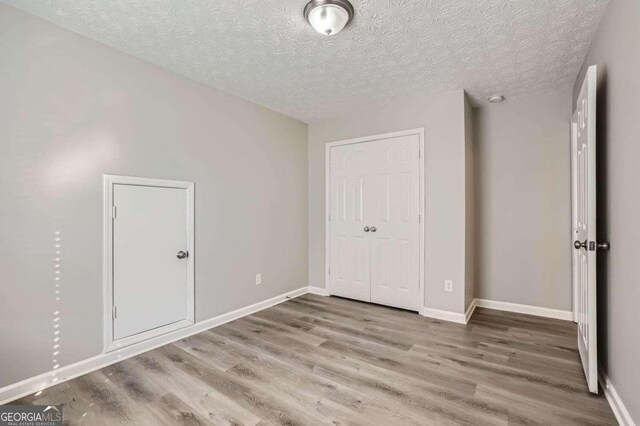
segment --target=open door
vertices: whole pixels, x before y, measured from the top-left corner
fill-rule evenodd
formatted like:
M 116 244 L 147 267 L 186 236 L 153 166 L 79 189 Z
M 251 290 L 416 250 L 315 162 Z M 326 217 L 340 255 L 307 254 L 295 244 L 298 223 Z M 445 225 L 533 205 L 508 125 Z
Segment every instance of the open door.
M 578 216 L 578 181 L 577 162 L 578 158 L 577 154 L 578 140 L 578 111 L 576 110 L 572 116 L 571 125 L 571 216 L 571 237 L 573 241 L 578 240 L 579 227 Z M 578 273 L 580 254 L 580 250 L 574 250 L 571 256 L 572 290 L 572 306 L 573 322 L 578 323 L 579 294 Z
M 597 348 L 596 258 L 598 249 L 608 249 L 608 243 L 598 244 L 596 240 L 596 131 L 596 66 L 590 66 L 586 74 L 576 105 L 575 124 L 572 128 L 575 132 L 572 142 L 572 175 L 575 179 L 575 183 L 572 187 L 572 199 L 574 203 L 574 247 L 577 252 L 572 256 L 574 277 L 577 293 L 574 298 L 576 305 L 574 309 L 578 326 L 578 347 L 589 389 L 593 393 L 598 393 Z

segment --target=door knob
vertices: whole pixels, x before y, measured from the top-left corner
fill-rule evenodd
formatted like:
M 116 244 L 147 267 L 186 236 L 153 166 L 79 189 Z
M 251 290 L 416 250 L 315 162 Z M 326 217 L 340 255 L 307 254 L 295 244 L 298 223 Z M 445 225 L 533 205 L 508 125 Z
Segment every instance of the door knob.
M 603 242 L 601 243 L 597 243 L 596 246 L 598 250 L 603 250 L 608 251 L 610 248 L 610 246 L 609 242 Z
M 371 229 L 367 226 L 364 227 L 364 232 L 369 232 L 370 230 Z
M 582 248 L 587 249 L 587 240 L 583 241 L 585 242 L 581 242 L 577 240 L 574 243 L 574 248 L 578 250 Z
M 177 258 L 179 259 L 183 259 L 188 257 L 189 255 L 188 250 L 187 252 L 183 251 L 179 251 L 177 254 Z
M 370 229 L 371 232 L 376 232 L 377 230 L 378 229 L 374 226 L 373 225 Z

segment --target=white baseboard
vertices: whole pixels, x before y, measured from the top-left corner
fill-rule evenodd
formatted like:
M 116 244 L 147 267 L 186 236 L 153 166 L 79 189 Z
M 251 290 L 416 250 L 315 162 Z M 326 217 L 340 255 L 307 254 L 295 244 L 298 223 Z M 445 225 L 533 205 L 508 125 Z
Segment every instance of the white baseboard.
M 550 318 L 571 321 L 573 320 L 573 314 L 571 311 L 567 311 L 527 305 L 483 299 L 475 299 L 478 308 L 479 307 L 493 309 L 511 312 L 533 315 Z
M 474 299 L 471 303 L 467 309 L 466 313 L 465 311 L 464 323 L 467 324 L 471 318 L 477 306 L 477 299 Z
M 462 324 L 467 324 L 474 312 L 477 305 L 476 299 L 474 299 L 469 306 L 464 314 L 448 311 L 430 308 L 424 308 L 420 311 L 420 315 L 435 319 L 443 320 L 457 323 Z
M 440 320 L 448 321 L 461 324 L 466 324 L 465 314 L 442 310 L 424 307 L 419 313 L 424 316 L 427 317 Z
M 599 372 L 599 378 L 600 384 L 604 391 L 607 400 L 619 424 L 623 426 L 634 426 L 636 425 L 621 399 L 615 389 L 609 378 L 604 370 L 600 367 Z
M 101 354 L 25 380 L 0 388 L 0 405 L 4 404 L 88 373 L 167 344 L 221 325 L 283 302 L 290 298 L 294 298 L 310 292 L 306 286 L 274 297 L 194 324 L 190 326 L 141 342 L 113 351 Z
M 574 320 L 572 311 L 566 311 L 540 307 L 504 302 L 476 298 L 471 303 L 464 314 L 424 307 L 420 314 L 427 317 L 463 324 L 467 324 L 475 311 L 476 307 L 479 307 L 533 315 L 570 321 Z
M 325 288 L 317 287 L 313 286 L 309 286 L 309 293 L 322 296 L 329 296 L 329 293 L 327 289 Z

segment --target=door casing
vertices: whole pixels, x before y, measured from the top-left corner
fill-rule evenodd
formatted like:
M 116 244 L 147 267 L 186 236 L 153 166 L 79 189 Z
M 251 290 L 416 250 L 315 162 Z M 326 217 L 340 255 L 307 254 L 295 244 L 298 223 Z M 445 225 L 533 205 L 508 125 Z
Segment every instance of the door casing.
M 417 135 L 419 139 L 419 211 L 420 218 L 419 225 L 419 278 L 420 310 L 422 310 L 425 304 L 425 226 L 426 218 L 425 214 L 426 192 L 425 161 L 426 151 L 424 133 L 424 127 L 407 130 L 380 134 L 362 137 L 331 142 L 325 145 L 325 287 L 330 295 L 332 294 L 331 281 L 329 273 L 331 244 L 329 231 L 330 227 L 329 219 L 331 210 L 330 201 L 330 185 L 331 181 L 330 168 L 330 152 L 333 147 L 344 145 L 363 143 L 406 136 Z
M 194 288 L 195 266 L 194 221 L 195 211 L 194 195 L 195 185 L 191 182 L 103 174 L 103 237 L 104 241 L 103 258 L 103 352 L 106 353 L 183 328 L 193 325 L 195 321 L 195 295 Z M 183 189 L 187 191 L 187 202 L 185 207 L 187 214 L 187 249 L 190 255 L 186 258 L 187 266 L 187 296 L 186 319 L 114 341 L 112 308 L 113 308 L 113 187 L 117 184 Z

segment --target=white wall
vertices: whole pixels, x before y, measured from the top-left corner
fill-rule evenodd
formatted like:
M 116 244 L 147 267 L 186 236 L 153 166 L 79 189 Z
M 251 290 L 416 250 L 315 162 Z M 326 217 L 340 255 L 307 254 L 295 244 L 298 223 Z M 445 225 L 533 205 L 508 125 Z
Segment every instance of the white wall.
M 102 352 L 102 173 L 106 173 L 192 181 L 196 182 L 196 316 L 199 321 L 307 285 L 307 125 L 158 68 L 0 3 L 0 201 L 0 387 L 52 369 L 53 311 L 60 311 L 61 324 L 59 364 L 63 366 Z M 60 232 L 62 256 L 59 302 L 54 299 L 54 232 Z M 263 272 L 263 284 L 256 288 L 253 274 Z
M 426 275 L 425 298 L 427 307 L 460 313 L 465 312 L 465 152 L 464 91 L 458 91 L 434 96 L 416 98 L 399 102 L 392 102 L 382 108 L 361 110 L 336 119 L 310 124 L 308 129 L 309 182 L 309 284 L 325 288 L 325 144 L 333 141 L 422 127 L 425 129 L 426 153 L 425 157 L 426 175 Z M 444 279 L 452 279 L 454 283 L 454 293 L 446 293 L 443 289 Z
M 599 361 L 636 424 L 640 424 L 640 368 L 637 363 L 640 350 L 640 333 L 637 328 L 640 321 L 640 244 L 640 223 L 638 219 L 640 208 L 640 192 L 638 188 L 640 169 L 637 162 L 640 155 L 640 139 L 638 125 L 640 118 L 640 78 L 640 0 L 611 0 L 574 86 L 573 99 L 577 98 L 587 66 L 598 65 L 597 116 L 597 139 L 598 209 L 597 232 L 599 240 L 611 241 L 611 252 L 598 254 L 598 328 Z
M 477 151 L 476 176 L 478 180 L 476 227 L 478 231 L 477 248 L 477 273 L 476 296 L 480 298 L 570 311 L 572 307 L 571 271 L 570 198 L 570 88 L 552 94 L 528 97 L 475 109 L 475 122 Z

